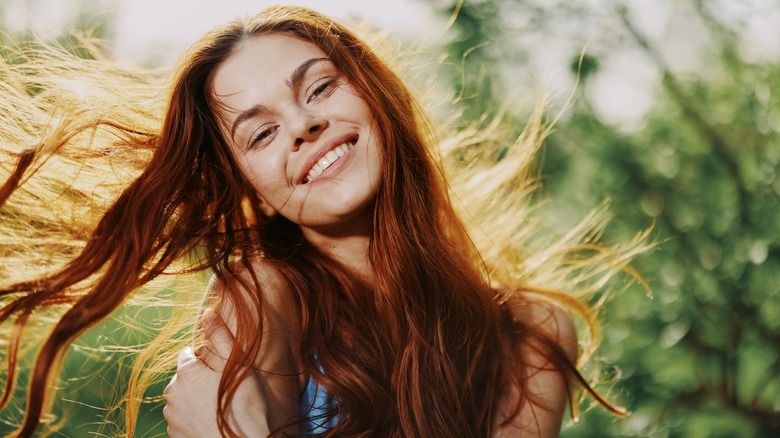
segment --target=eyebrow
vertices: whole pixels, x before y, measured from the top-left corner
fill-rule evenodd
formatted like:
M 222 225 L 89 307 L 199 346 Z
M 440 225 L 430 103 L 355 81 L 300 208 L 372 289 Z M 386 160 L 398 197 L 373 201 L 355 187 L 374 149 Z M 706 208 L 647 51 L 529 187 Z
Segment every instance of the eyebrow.
M 298 66 L 292 73 L 289 79 L 285 81 L 290 88 L 295 89 L 299 87 L 304 78 L 307 71 L 315 64 L 330 60 L 327 58 L 311 58 Z M 242 112 L 234 121 L 231 128 L 231 138 L 234 138 L 238 126 L 245 121 L 267 111 L 267 108 L 261 104 L 257 104 Z

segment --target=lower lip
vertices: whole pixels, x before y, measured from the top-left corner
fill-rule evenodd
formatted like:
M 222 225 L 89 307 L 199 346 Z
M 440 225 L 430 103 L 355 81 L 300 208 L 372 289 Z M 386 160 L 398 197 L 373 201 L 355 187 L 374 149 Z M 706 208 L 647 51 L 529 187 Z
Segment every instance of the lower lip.
M 312 181 L 307 184 L 316 184 L 321 181 L 329 179 L 333 176 L 337 174 L 347 163 L 351 158 L 353 154 L 352 152 L 358 147 L 356 143 L 346 154 L 342 156 L 326 169 L 318 176 Z

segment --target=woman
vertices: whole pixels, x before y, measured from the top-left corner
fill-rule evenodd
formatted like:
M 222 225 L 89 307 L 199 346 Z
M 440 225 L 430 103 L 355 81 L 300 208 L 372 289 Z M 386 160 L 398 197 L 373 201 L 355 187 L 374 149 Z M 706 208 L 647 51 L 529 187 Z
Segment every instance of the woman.
M 194 253 L 191 269 L 214 270 L 198 331 L 205 335 L 206 346 L 182 353 L 176 376 L 167 388 L 165 413 L 171 436 L 276 436 L 321 433 L 327 436 L 557 436 L 571 384 L 579 381 L 591 392 L 576 370 L 577 340 L 571 318 L 548 298 L 562 296 L 532 289 L 499 273 L 508 267 L 485 264 L 451 203 L 423 115 L 401 80 L 374 52 L 344 27 L 310 10 L 292 7 L 271 8 L 250 19 L 216 28 L 193 47 L 177 74 L 160 132 L 147 133 L 119 123 L 107 123 L 136 145 L 150 145 L 155 152 L 140 174 L 105 212 L 80 254 L 55 274 L 6 287 L 0 322 L 14 317 L 21 328 L 30 314 L 53 304 L 72 303 L 41 348 L 30 383 L 28 407 L 21 435 L 31 434 L 47 404 L 46 386 L 55 373 L 66 346 L 78 335 L 114 310 L 133 290 L 160 276 L 177 260 Z M 7 200 L 38 150 L 21 155 L 16 170 L 0 192 L 0 201 Z M 96 277 L 77 294 L 71 291 Z

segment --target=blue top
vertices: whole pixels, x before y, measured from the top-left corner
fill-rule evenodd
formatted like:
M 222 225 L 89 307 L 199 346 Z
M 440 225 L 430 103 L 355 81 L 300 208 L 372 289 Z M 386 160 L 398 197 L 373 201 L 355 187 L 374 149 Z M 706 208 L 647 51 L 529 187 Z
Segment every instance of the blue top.
M 320 434 L 326 432 L 337 424 L 338 416 L 328 417 L 328 411 L 334 412 L 337 404 L 335 399 L 322 387 L 318 385 L 310 374 L 300 398 L 299 407 L 299 414 L 304 421 L 300 423 L 300 432 L 302 436 Z

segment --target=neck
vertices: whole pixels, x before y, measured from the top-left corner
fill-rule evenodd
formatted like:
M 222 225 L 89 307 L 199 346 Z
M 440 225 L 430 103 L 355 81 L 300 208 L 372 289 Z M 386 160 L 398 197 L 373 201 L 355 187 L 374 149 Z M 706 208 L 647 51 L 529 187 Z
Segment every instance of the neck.
M 360 221 L 352 221 L 348 224 L 342 224 L 337 227 L 308 228 L 302 227 L 303 234 L 307 241 L 323 253 L 344 266 L 353 274 L 369 284 L 373 284 L 373 269 L 369 256 L 369 248 L 372 232 L 372 225 L 370 219 Z

